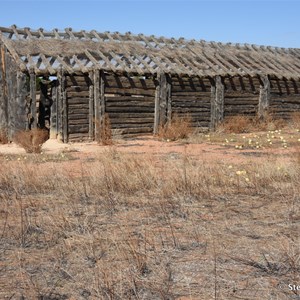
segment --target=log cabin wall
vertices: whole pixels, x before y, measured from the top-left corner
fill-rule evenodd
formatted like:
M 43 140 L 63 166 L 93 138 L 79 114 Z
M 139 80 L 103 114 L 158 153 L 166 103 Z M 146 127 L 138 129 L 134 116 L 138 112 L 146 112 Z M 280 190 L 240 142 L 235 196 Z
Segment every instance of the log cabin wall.
M 155 96 L 157 83 L 157 80 L 153 78 L 147 78 L 139 76 L 118 75 L 110 73 L 112 74 L 104 74 L 103 78 L 104 84 L 104 98 L 105 106 L 104 111 L 108 116 L 110 120 L 112 129 L 114 133 L 124 135 L 135 135 L 152 134 L 154 129 Z
M 259 98 L 260 85 L 260 81 L 258 77 L 248 77 L 237 76 L 233 77 L 224 77 L 222 81 L 224 85 L 224 118 L 232 116 L 241 115 L 255 116 L 257 114 Z
M 269 111 L 275 118 L 290 119 L 291 115 L 295 112 L 300 112 L 300 81 L 274 78 L 274 77 L 269 79 L 270 81 L 270 96 Z
M 81 141 L 88 140 L 89 138 L 89 88 L 91 84 L 91 81 L 88 75 L 67 75 L 65 78 L 66 104 L 66 110 L 67 124 L 64 124 L 64 130 L 67 131 L 67 138 L 65 135 L 64 140 L 67 141 Z M 59 101 L 63 102 L 63 98 Z
M 212 80 L 207 78 L 193 77 L 186 77 L 172 76 L 171 81 L 171 105 L 170 105 L 173 115 L 175 114 L 181 117 L 188 115 L 192 118 L 192 126 L 195 127 L 210 128 L 211 112 L 211 92 Z

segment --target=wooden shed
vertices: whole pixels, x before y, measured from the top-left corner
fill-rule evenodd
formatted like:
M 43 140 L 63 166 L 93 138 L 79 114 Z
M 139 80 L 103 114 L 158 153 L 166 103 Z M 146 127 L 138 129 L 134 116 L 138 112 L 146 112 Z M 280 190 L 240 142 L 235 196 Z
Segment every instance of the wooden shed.
M 174 112 L 180 116 L 188 113 L 192 118 L 193 126 L 213 129 L 224 117 L 242 114 L 263 116 L 269 110 L 276 116 L 287 118 L 293 111 L 300 111 L 300 49 L 212 42 L 139 35 L 91 31 L 82 31 L 75 32 L 71 29 L 46 31 L 42 29 L 19 28 L 13 25 L 9 28 L 0 27 L 0 128 L 7 130 L 10 139 L 17 131 L 41 127 L 49 127 L 51 137 L 60 139 L 65 142 L 79 140 L 93 140 L 99 133 L 105 114 L 109 116 L 113 130 L 120 134 L 129 135 L 155 134 L 159 127 L 171 119 Z

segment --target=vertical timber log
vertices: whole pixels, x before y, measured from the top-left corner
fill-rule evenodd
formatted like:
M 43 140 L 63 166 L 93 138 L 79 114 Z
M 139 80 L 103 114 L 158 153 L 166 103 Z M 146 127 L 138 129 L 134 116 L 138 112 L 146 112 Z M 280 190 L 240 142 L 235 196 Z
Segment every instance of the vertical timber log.
M 105 123 L 105 114 L 106 110 L 105 103 L 105 79 L 104 77 L 105 75 L 103 70 L 100 70 L 100 101 L 99 114 L 100 126 L 105 126 L 104 121 Z
M 65 80 L 66 82 L 65 74 L 63 68 L 61 68 L 59 73 L 58 76 L 58 82 L 59 86 L 58 99 L 57 104 L 58 102 L 58 139 L 63 141 L 64 143 L 68 142 L 68 118 L 67 105 L 66 84 Z
M 170 122 L 172 112 L 171 105 L 172 105 L 171 100 L 171 87 L 170 78 L 167 74 L 163 73 L 162 73 L 158 75 L 158 85 L 156 89 L 155 98 L 155 106 L 154 129 L 154 134 L 158 133 L 160 127 L 165 125 L 169 120 Z
M 104 76 L 105 76 L 104 72 L 101 70 L 95 70 L 94 73 L 94 106 L 95 112 L 94 110 L 95 120 L 95 139 L 98 140 L 100 139 L 100 133 L 104 125 L 105 105 L 105 80 Z
M 51 95 L 52 101 L 50 117 L 50 139 L 56 139 L 58 135 L 58 106 L 59 90 L 59 86 L 57 81 L 54 81 L 50 84 L 52 84 L 51 89 Z
M 29 127 L 30 129 L 35 128 L 37 128 L 37 119 L 36 100 L 36 75 L 32 72 L 30 72 L 30 97 L 31 101 L 30 106 L 30 113 L 31 117 L 29 120 Z
M 224 117 L 224 85 L 223 85 L 221 76 L 216 76 L 215 79 L 215 86 L 211 86 L 211 124 L 210 126 L 212 130 L 216 130 L 215 129 L 222 121 Z
M 265 119 L 268 113 L 269 108 L 270 96 L 270 82 L 268 78 L 268 76 L 261 76 L 261 79 L 262 83 L 260 87 L 259 101 L 258 106 L 258 115 L 259 119 Z
M 95 123 L 94 121 L 95 127 L 94 126 L 95 131 L 95 139 L 98 140 L 100 135 L 99 135 L 101 123 L 100 125 L 100 81 L 99 74 L 100 76 L 99 70 L 95 70 L 93 71 L 93 75 L 94 81 L 93 79 L 94 87 L 94 113 Z
M 3 46 L 1 44 L 0 49 L 0 130 L 4 130 L 6 132 L 8 128 L 8 109 L 7 96 L 6 77 L 6 73 L 5 54 L 5 50 Z
M 91 83 L 89 86 L 89 138 L 91 141 L 94 137 L 94 81 L 93 72 L 90 72 L 89 75 L 89 79 Z
M 66 90 L 66 85 L 65 83 L 66 79 L 64 74 L 62 77 L 61 93 L 62 91 L 62 104 L 63 116 L 62 120 L 63 136 L 63 142 L 66 143 L 68 142 L 68 108 Z
M 17 74 L 17 93 L 15 111 L 15 132 L 19 131 L 26 130 L 27 126 L 26 103 L 27 105 L 26 101 L 28 93 L 27 88 L 26 74 L 22 72 L 18 71 Z
M 17 100 L 16 102 L 17 96 L 17 68 L 8 52 L 5 52 L 5 56 L 4 54 L 5 60 L 5 80 L 6 84 L 5 86 L 6 90 L 7 104 L 6 111 L 7 109 L 7 131 L 9 140 L 13 140 L 13 138 L 16 132 L 16 114 Z

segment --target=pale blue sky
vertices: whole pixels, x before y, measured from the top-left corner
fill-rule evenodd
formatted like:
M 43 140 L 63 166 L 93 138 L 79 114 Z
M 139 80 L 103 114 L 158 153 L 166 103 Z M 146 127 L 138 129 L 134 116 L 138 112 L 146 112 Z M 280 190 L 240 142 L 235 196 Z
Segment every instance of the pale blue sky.
M 250 43 L 287 47 L 295 47 L 300 48 L 300 1 L 294 0 L 268 0 L 264 1 L 256 0 L 251 1 L 241 0 L 213 0 L 209 1 L 195 0 L 147 0 L 143 1 L 115 0 L 107 1 L 103 0 L 83 1 L 79 0 L 41 1 L 28 1 L 0 0 L 0 26 L 8 26 L 15 24 L 20 27 L 28 26 L 34 29 L 42 27 L 49 30 L 54 28 L 63 29 L 70 26 L 75 30 L 83 29 L 88 30 L 95 29 L 99 31 L 118 31 L 122 33 L 129 31 L 133 33 L 143 33 L 147 35 L 153 34 L 157 36 L 193 38 L 197 40 L 202 39 L 210 41 Z

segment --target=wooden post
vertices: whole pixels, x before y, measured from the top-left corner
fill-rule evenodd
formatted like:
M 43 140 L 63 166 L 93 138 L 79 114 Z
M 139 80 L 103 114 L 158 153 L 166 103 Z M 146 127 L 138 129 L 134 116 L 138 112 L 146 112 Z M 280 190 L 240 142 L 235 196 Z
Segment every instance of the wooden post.
M 100 126 L 104 126 L 104 119 L 106 110 L 105 99 L 105 75 L 103 70 L 100 70 L 100 99 L 99 114 Z
M 101 123 L 100 125 L 100 87 L 99 70 L 95 70 L 93 71 L 93 75 L 94 81 L 93 79 L 94 87 L 94 115 L 95 123 L 94 121 L 95 139 L 98 140 L 100 136 L 101 135 L 99 135 Z
M 66 89 L 65 90 L 66 85 L 65 82 L 66 80 L 63 68 L 61 68 L 59 73 L 58 76 L 59 90 L 58 97 L 59 95 L 58 102 L 58 139 L 63 141 L 64 143 L 68 142 L 68 119 L 67 104 Z
M 154 134 L 158 133 L 160 127 L 165 125 L 169 120 L 170 122 L 172 112 L 171 107 L 172 106 L 171 99 L 171 86 L 170 79 L 168 75 L 164 73 L 162 73 L 158 75 L 158 85 L 156 89 L 155 100 L 155 106 L 154 129 Z
M 92 140 L 93 140 L 94 136 L 94 81 L 93 72 L 90 72 L 89 75 L 90 84 L 89 87 L 89 139 Z
M 67 103 L 66 86 L 66 79 L 64 74 L 62 77 L 62 80 L 63 78 L 61 87 L 62 89 L 62 102 L 63 108 L 62 106 L 63 112 L 63 116 L 62 121 L 63 121 L 62 125 L 63 131 L 63 142 L 66 143 L 68 142 L 68 107 Z
M 211 122 L 210 126 L 212 130 L 215 130 L 217 126 L 221 123 L 224 117 L 224 86 L 222 82 L 221 76 L 216 76 L 215 79 L 215 86 L 211 86 Z
M 17 93 L 15 111 L 15 130 L 18 131 L 22 130 L 26 130 L 27 121 L 26 110 L 26 105 L 27 89 L 26 76 L 23 72 L 17 71 Z
M 270 82 L 268 78 L 268 76 L 261 76 L 261 79 L 262 83 L 260 86 L 260 90 L 258 108 L 258 115 L 259 119 L 263 119 L 266 118 L 267 114 L 268 114 L 270 98 Z
M 58 108 L 59 88 L 58 81 L 54 81 L 50 84 L 52 84 L 51 91 L 52 104 L 50 110 L 51 108 L 50 119 L 50 139 L 56 139 L 58 135 L 58 115 L 59 113 Z
M 13 61 L 13 60 L 8 52 L 5 52 L 5 79 L 6 83 L 5 87 L 6 89 L 5 93 L 7 98 L 7 104 L 6 108 L 7 112 L 7 131 L 9 140 L 13 140 L 13 138 L 16 132 L 16 120 L 17 116 L 16 112 L 17 87 L 17 68 Z
M 100 135 L 100 133 L 103 125 L 105 112 L 105 82 L 104 78 L 105 74 L 102 70 L 95 70 L 94 73 L 94 104 L 95 112 L 94 110 L 95 118 L 95 139 L 99 141 Z
M 0 130 L 7 130 L 8 122 L 7 92 L 6 81 L 6 73 L 5 54 L 5 50 L 3 46 L 1 44 L 0 49 Z
M 30 97 L 31 101 L 30 106 L 30 111 L 31 117 L 29 121 L 30 125 L 29 126 L 30 129 L 35 128 L 37 128 L 37 120 L 36 101 L 36 75 L 35 75 L 32 70 L 30 73 Z

